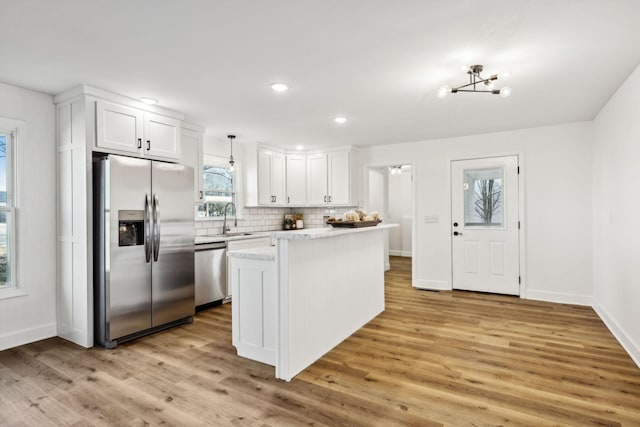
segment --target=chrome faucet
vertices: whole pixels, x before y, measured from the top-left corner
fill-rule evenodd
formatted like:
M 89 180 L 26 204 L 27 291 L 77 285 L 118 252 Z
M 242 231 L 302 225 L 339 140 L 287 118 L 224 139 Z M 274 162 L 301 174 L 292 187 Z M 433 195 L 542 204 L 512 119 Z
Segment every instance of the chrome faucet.
M 223 230 L 222 234 L 225 235 L 229 230 L 230 232 L 230 228 L 227 227 L 227 211 L 230 204 L 233 208 L 234 215 L 234 227 L 237 227 L 237 212 L 235 204 L 232 202 L 230 202 L 225 205 L 224 210 L 224 217 Z

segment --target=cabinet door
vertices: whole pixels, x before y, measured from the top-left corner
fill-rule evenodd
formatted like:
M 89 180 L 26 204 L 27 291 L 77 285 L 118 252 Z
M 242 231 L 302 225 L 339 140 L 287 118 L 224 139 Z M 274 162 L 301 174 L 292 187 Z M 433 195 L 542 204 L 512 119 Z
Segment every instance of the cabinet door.
M 287 204 L 292 205 L 301 205 L 306 204 L 306 160 L 305 156 L 299 155 L 286 155 L 286 176 Z
M 329 203 L 335 205 L 348 205 L 350 202 L 350 153 L 347 151 L 343 152 L 337 152 L 328 154 L 329 172 Z
M 143 122 L 143 113 L 139 110 L 133 108 L 110 103 L 102 101 L 96 101 L 96 147 L 103 148 L 138 154 L 142 154 Z
M 174 160 L 180 160 L 180 121 L 151 113 L 144 113 L 144 137 L 143 146 L 145 155 L 164 158 Z
M 271 205 L 273 202 L 273 195 L 271 191 L 271 162 L 272 152 L 268 150 L 260 149 L 258 151 L 258 204 L 263 205 Z
M 307 203 L 315 205 L 323 205 L 327 203 L 327 198 L 328 194 L 327 189 L 327 182 L 328 178 L 327 171 L 327 154 L 316 154 L 307 156 L 307 168 L 306 172 L 307 176 Z
M 203 194 L 204 196 L 202 185 L 203 177 L 202 134 L 198 132 L 186 129 L 181 130 L 181 163 L 188 166 L 192 167 L 194 171 L 194 202 L 200 204 L 203 202 Z
M 281 153 L 273 152 L 271 159 L 271 191 L 274 197 L 274 204 L 282 205 L 286 204 L 286 169 L 285 156 Z
M 260 237 L 258 238 L 254 238 L 228 241 L 227 251 L 255 248 L 259 247 L 270 246 L 272 241 L 271 237 Z M 226 282 L 227 289 L 225 301 L 226 302 L 231 299 L 232 295 L 232 286 L 231 282 L 232 276 L 230 257 L 227 256 L 227 284 Z

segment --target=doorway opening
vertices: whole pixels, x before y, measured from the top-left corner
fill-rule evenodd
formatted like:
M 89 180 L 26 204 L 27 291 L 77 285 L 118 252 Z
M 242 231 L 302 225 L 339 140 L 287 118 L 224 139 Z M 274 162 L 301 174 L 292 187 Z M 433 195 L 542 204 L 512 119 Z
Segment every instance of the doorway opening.
M 401 257 L 405 258 L 400 264 L 404 266 L 408 264 L 406 258 L 412 259 L 413 253 L 413 222 L 414 218 L 413 181 L 412 164 L 396 164 L 368 168 L 368 196 L 365 208 L 366 212 L 378 211 L 386 223 L 398 224 L 399 227 L 387 230 L 388 243 L 385 258 L 385 271 L 390 268 L 389 257 Z

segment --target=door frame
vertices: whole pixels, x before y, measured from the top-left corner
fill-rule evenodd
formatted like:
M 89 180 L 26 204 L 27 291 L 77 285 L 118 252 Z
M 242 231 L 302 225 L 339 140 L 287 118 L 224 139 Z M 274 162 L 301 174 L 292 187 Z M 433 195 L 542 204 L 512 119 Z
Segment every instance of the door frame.
M 518 230 L 519 250 L 518 262 L 520 274 L 520 298 L 526 299 L 527 291 L 526 258 L 526 232 L 525 189 L 526 166 L 524 153 L 520 151 L 511 151 L 509 152 L 500 152 L 489 154 L 485 154 L 474 156 L 449 156 L 447 168 L 448 170 L 448 193 L 449 203 L 448 208 L 449 228 L 449 237 L 448 241 L 450 256 L 450 289 L 453 289 L 453 251 L 452 238 L 453 228 L 452 224 L 453 220 L 452 177 L 452 162 L 460 161 L 486 159 L 511 156 L 517 156 L 519 169 L 518 180 L 518 214 L 520 225 Z
M 386 168 L 391 165 L 407 164 L 411 164 L 412 181 L 411 179 L 412 211 L 413 218 L 411 230 L 412 242 L 411 248 L 412 252 L 412 260 L 415 260 L 416 252 L 417 215 L 418 215 L 417 209 L 416 172 L 416 160 L 408 160 L 404 161 L 387 161 L 380 163 L 368 163 L 362 165 L 362 198 L 365 205 L 369 206 L 369 169 L 377 169 Z M 416 269 L 416 262 L 412 261 L 411 278 L 412 286 L 415 287 Z

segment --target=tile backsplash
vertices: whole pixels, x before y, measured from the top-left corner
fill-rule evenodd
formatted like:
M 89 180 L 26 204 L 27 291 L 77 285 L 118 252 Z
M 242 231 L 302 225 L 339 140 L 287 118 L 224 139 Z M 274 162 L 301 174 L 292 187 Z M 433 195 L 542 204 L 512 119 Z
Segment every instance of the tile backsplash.
M 232 232 L 254 232 L 283 230 L 283 219 L 285 214 L 303 213 L 304 228 L 316 228 L 324 226 L 323 220 L 323 216 L 329 215 L 338 217 L 347 211 L 356 207 L 326 207 L 284 208 L 258 207 L 244 207 L 242 214 L 242 218 L 237 221 L 238 226 L 234 228 L 234 222 L 233 218 L 228 218 L 227 223 Z M 196 235 L 212 235 L 222 233 L 223 220 L 199 220 L 195 222 L 196 231 Z

